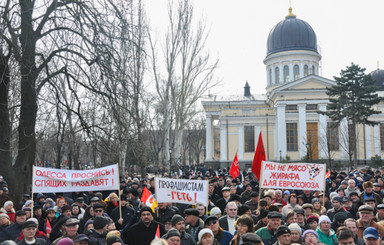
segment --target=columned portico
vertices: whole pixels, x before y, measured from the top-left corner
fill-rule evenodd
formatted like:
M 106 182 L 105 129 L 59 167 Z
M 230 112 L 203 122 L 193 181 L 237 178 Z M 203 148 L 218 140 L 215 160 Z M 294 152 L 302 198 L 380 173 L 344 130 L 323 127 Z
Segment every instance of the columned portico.
M 327 120 L 326 115 L 319 114 L 319 133 L 320 135 L 319 140 L 320 138 L 319 142 L 326 140 L 327 134 Z M 319 145 L 320 153 L 320 158 L 324 158 L 323 159 L 327 157 L 327 150 L 325 146 Z M 326 104 L 319 104 L 319 106 L 318 106 L 320 111 L 326 111 Z
M 365 131 L 365 139 L 366 155 L 366 159 L 371 159 L 372 155 L 371 137 L 371 127 L 369 125 L 365 125 L 364 129 Z
M 379 125 L 375 125 L 374 128 L 374 137 L 378 139 L 375 139 L 374 149 L 375 155 L 380 155 L 380 132 Z
M 206 114 L 206 160 L 213 160 L 213 144 L 212 121 L 212 115 L 210 114 Z
M 300 158 L 302 158 L 306 156 L 307 152 L 306 146 L 307 142 L 307 138 L 306 131 L 307 131 L 306 126 L 306 104 L 304 103 L 300 103 L 302 104 L 298 104 L 299 118 L 299 146 Z
M 342 158 L 347 159 L 349 159 L 348 152 L 349 143 L 348 142 L 348 122 L 345 118 L 341 120 L 340 125 L 340 145 L 341 145 L 340 149 L 342 152 Z
M 276 104 L 277 110 L 277 125 L 276 123 L 277 131 L 278 150 L 275 155 L 275 156 L 281 152 L 281 156 L 284 157 L 286 156 L 286 132 L 286 128 L 285 109 L 286 105 L 284 104 L 278 104 L 277 106 Z
M 239 146 L 238 153 L 238 160 L 243 160 L 244 158 L 244 126 L 239 126 L 238 129 L 238 142 L 239 140 L 238 144 Z
M 226 142 L 226 126 L 225 124 L 221 124 L 220 127 L 220 160 L 223 161 L 227 160 Z

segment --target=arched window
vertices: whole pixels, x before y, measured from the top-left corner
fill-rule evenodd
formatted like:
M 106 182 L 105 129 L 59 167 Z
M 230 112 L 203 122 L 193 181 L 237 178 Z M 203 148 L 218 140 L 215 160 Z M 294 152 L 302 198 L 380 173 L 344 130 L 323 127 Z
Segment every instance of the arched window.
M 308 65 L 304 65 L 304 76 L 308 76 L 309 72 L 308 74 Z
M 269 83 L 271 86 L 273 82 L 272 79 L 272 69 L 269 69 Z
M 289 69 L 288 65 L 285 65 L 284 68 L 283 72 L 284 70 L 284 82 L 289 82 L 290 78 L 289 80 Z
M 315 66 L 312 66 L 312 73 L 310 74 L 315 74 Z
M 296 63 L 296 65 L 294 65 L 294 78 L 295 80 L 299 79 L 299 67 Z
M 276 67 L 275 70 L 275 84 L 278 84 L 280 80 L 280 74 L 279 67 Z

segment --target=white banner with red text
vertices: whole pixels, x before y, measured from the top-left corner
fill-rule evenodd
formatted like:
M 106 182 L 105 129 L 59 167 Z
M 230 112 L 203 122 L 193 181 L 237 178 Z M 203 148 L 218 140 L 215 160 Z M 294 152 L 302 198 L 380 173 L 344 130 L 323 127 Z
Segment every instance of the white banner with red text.
M 168 202 L 177 203 L 191 204 L 202 203 L 206 206 L 208 206 L 208 180 L 195 180 L 177 179 L 159 178 L 155 178 L 155 187 L 156 199 L 158 203 Z
M 263 161 L 262 166 L 261 172 L 262 174 L 260 182 L 261 182 L 261 188 L 284 189 L 316 190 L 324 190 L 326 164 L 297 163 L 277 163 L 273 162 Z
M 118 165 L 116 164 L 96 169 L 88 170 L 71 170 L 59 169 L 36 167 L 33 168 L 33 172 L 32 189 L 34 193 L 61 192 L 87 191 L 104 190 L 115 190 L 119 189 L 119 182 Z

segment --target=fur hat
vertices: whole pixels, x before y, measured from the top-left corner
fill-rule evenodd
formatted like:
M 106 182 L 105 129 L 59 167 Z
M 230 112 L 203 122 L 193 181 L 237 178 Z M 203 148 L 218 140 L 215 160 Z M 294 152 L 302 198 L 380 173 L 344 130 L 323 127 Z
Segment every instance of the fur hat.
M 370 181 L 366 181 L 368 182 L 364 182 L 363 185 L 363 189 L 365 190 L 367 188 L 373 188 L 373 183 Z

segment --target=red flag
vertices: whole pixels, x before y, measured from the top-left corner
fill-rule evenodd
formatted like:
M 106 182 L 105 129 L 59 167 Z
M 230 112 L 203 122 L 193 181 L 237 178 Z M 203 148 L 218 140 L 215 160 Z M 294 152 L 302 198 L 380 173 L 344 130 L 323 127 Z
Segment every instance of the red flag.
M 155 238 L 153 239 L 160 239 L 160 233 L 159 224 L 156 231 Z
M 252 165 L 252 171 L 256 176 L 258 179 L 259 180 L 260 180 L 261 168 L 261 163 L 266 160 L 266 156 L 263 143 L 262 137 L 262 133 L 260 131 L 258 142 L 255 153 Z
M 239 167 L 237 153 L 236 154 L 230 169 L 229 171 L 229 175 L 230 173 L 232 177 L 235 178 L 238 176 L 239 176 L 240 172 L 239 171 Z
M 330 177 L 330 171 L 329 169 L 325 176 L 326 178 L 326 179 Z
M 50 234 L 52 230 L 48 217 L 46 220 L 46 233 L 49 234 Z

